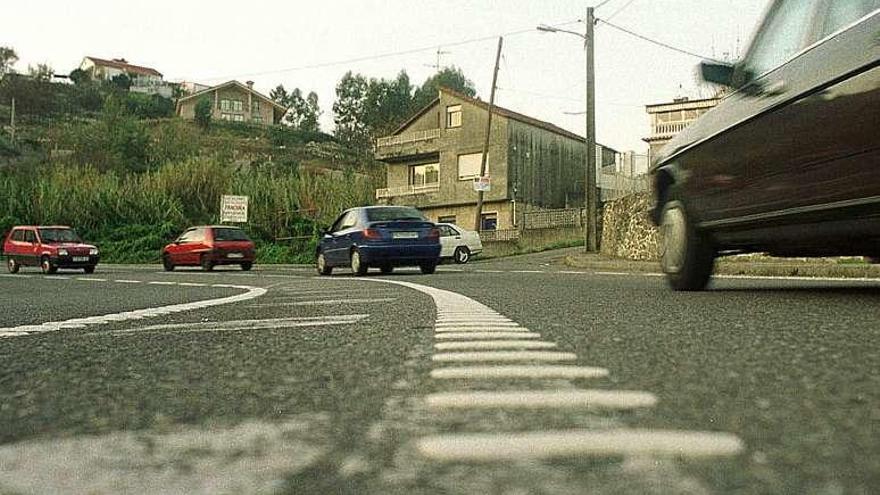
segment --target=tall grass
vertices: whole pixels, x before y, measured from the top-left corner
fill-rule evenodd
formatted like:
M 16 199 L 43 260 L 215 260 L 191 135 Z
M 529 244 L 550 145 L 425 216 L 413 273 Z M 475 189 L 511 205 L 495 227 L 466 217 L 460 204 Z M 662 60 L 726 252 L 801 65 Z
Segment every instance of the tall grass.
M 0 233 L 17 224 L 64 224 L 76 227 L 84 237 L 102 245 L 105 260 L 120 262 L 139 262 L 157 259 L 160 247 L 188 225 L 218 222 L 221 194 L 249 195 L 249 222 L 245 227 L 259 242 L 264 260 L 297 261 L 311 255 L 314 243 L 302 237 L 315 236 L 319 225 L 328 225 L 343 208 L 371 203 L 375 185 L 373 179 L 350 173 L 331 175 L 302 175 L 291 169 L 267 164 L 239 167 L 217 157 L 195 157 L 167 163 L 155 171 L 138 174 L 118 174 L 112 171 L 102 172 L 91 166 L 48 166 L 24 171 L 6 170 L 0 172 Z M 298 237 L 297 244 L 275 242 L 277 237 Z

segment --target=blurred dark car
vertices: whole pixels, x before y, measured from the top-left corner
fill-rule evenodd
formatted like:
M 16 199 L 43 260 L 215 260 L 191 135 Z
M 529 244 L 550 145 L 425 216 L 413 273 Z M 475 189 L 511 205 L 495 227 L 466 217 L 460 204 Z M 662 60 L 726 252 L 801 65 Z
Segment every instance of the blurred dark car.
M 172 243 L 165 246 L 162 252 L 162 258 L 163 266 L 166 271 L 172 271 L 177 266 L 200 266 L 205 271 L 211 271 L 216 265 L 239 265 L 241 269 L 246 271 L 251 269 L 255 258 L 255 245 L 245 232 L 238 227 L 222 225 L 191 227 L 184 232 Z
M 335 266 L 349 266 L 355 275 L 365 275 L 370 267 L 379 267 L 382 273 L 391 273 L 396 266 L 419 266 L 422 273 L 429 274 L 434 273 L 440 257 L 440 233 L 437 227 L 415 208 L 400 206 L 373 206 L 348 209 L 340 215 L 329 230 L 324 233 L 316 252 L 316 265 L 319 275 L 330 275 Z
M 778 0 L 771 3 L 742 61 L 733 65 L 702 63 L 701 69 L 704 80 L 736 89 L 719 104 L 671 140 L 655 159 L 652 168 L 656 203 L 651 215 L 661 232 L 661 265 L 672 287 L 677 290 L 700 290 L 708 284 L 717 255 L 758 252 L 781 256 L 880 256 L 880 9 L 880 0 Z
M 2 253 L 6 258 L 7 268 L 10 273 L 17 273 L 22 266 L 39 266 L 44 274 L 55 274 L 59 268 L 66 269 L 80 269 L 89 274 L 94 272 L 99 260 L 99 252 L 96 246 L 84 243 L 75 230 L 67 226 L 17 226 L 12 228 L 2 244 Z

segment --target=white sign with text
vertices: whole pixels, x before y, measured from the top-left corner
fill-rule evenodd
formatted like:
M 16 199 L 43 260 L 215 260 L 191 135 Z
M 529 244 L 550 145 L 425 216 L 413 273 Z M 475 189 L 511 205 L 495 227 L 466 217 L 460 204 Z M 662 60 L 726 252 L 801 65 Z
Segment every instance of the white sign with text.
M 220 222 L 243 223 L 247 223 L 248 213 L 248 196 L 243 196 L 224 195 L 221 197 L 220 218 Z

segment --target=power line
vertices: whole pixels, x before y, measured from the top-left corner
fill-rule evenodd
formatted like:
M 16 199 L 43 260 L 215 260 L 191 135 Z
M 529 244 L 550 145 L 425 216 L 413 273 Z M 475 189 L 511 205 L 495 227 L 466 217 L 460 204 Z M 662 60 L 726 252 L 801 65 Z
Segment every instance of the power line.
M 612 0 L 605 0 L 601 2 L 594 7 L 593 6 L 594 10 L 597 10 L 604 6 L 606 4 L 610 2 Z
M 629 0 L 629 1 L 615 11 L 607 17 L 607 20 L 611 21 L 610 20 L 615 17 L 632 4 L 635 0 Z
M 241 77 L 252 77 L 296 71 L 317 69 L 381 59 L 437 50 L 438 44 L 399 51 L 359 57 L 349 59 L 276 69 L 257 72 L 234 74 L 223 76 L 199 78 L 205 80 L 235 79 Z M 536 32 L 534 28 L 528 28 L 484 37 L 467 39 L 455 42 L 440 44 L 444 47 L 453 47 L 493 40 L 497 40 L 498 36 L 507 37 Z M 561 27 L 579 23 L 581 21 L 570 21 L 553 25 L 551 27 Z
M 705 60 L 708 60 L 717 63 L 725 63 L 714 58 L 699 54 L 675 47 L 666 43 L 652 39 L 624 28 L 611 23 L 606 20 L 597 17 L 596 21 L 635 37 L 648 42 L 668 49 L 680 53 Z

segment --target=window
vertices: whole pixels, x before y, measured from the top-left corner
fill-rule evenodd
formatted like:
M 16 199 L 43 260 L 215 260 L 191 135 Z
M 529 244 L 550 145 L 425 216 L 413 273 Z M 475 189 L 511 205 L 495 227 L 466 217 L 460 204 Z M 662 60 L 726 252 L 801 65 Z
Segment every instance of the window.
M 231 111 L 232 107 L 232 103 L 231 100 L 225 99 L 221 99 L 220 102 L 220 109 L 223 111 L 227 111 L 225 112 Z
M 482 153 L 458 155 L 458 176 L 459 180 L 470 180 L 479 177 L 482 158 Z M 488 156 L 485 171 L 488 176 L 490 172 Z
M 196 242 L 197 230 L 195 229 L 191 229 L 186 231 L 178 238 L 177 242 L 182 244 Z
M 818 0 L 783 0 L 776 5 L 774 10 L 762 27 L 750 52 L 747 56 L 745 66 L 752 76 L 759 76 L 778 67 L 807 45 L 807 34 L 811 26 L 810 20 Z
M 823 38 L 841 29 L 863 17 L 874 10 L 880 8 L 880 0 L 849 0 L 847 1 L 840 1 L 828 2 L 827 9 L 819 38 Z
M 10 237 L 11 240 L 19 242 L 24 242 L 25 237 L 24 230 L 14 230 Z
M 371 222 L 399 220 L 413 220 L 426 221 L 426 217 L 418 210 L 412 207 L 375 207 L 366 209 L 367 220 Z
M 357 224 L 357 212 L 353 210 L 353 211 L 348 212 L 341 222 L 340 229 L 347 229 L 352 227 Z
M 243 102 L 240 100 L 232 100 L 233 107 L 233 111 L 240 112 L 244 111 L 243 110 Z
M 258 115 L 253 115 L 252 117 L 252 121 L 255 122 L 260 123 L 263 121 L 262 116 Z
M 236 228 L 215 228 L 213 231 L 213 237 L 215 241 L 248 241 L 250 240 L 246 233 L 240 229 Z
M 488 231 L 493 231 L 497 229 L 497 213 L 482 213 L 481 216 L 481 230 Z
M 438 223 L 453 223 L 453 225 L 456 221 L 456 215 L 448 215 L 444 216 L 440 216 L 438 220 Z
M 221 116 L 221 120 L 232 121 L 233 119 L 233 114 L 227 113 L 222 113 Z
M 439 183 L 439 164 L 426 164 L 422 165 L 411 166 L 409 172 L 409 184 L 416 187 L 430 185 Z
M 462 124 L 462 109 L 461 105 L 453 105 L 451 106 L 447 106 L 447 113 L 446 126 L 447 128 L 460 127 Z
M 253 100 L 251 106 L 251 112 L 254 113 L 258 113 L 260 110 L 260 101 L 256 100 Z
M 24 242 L 34 244 L 37 242 L 36 233 L 32 230 L 25 230 L 24 233 Z
M 233 117 L 233 121 L 238 122 L 243 122 L 244 120 L 244 116 L 239 114 L 234 114 Z
M 39 233 L 42 240 L 46 243 L 79 242 L 81 242 L 80 238 L 74 230 L 70 229 L 53 228 L 49 229 L 43 228 L 45 229 L 39 229 Z

